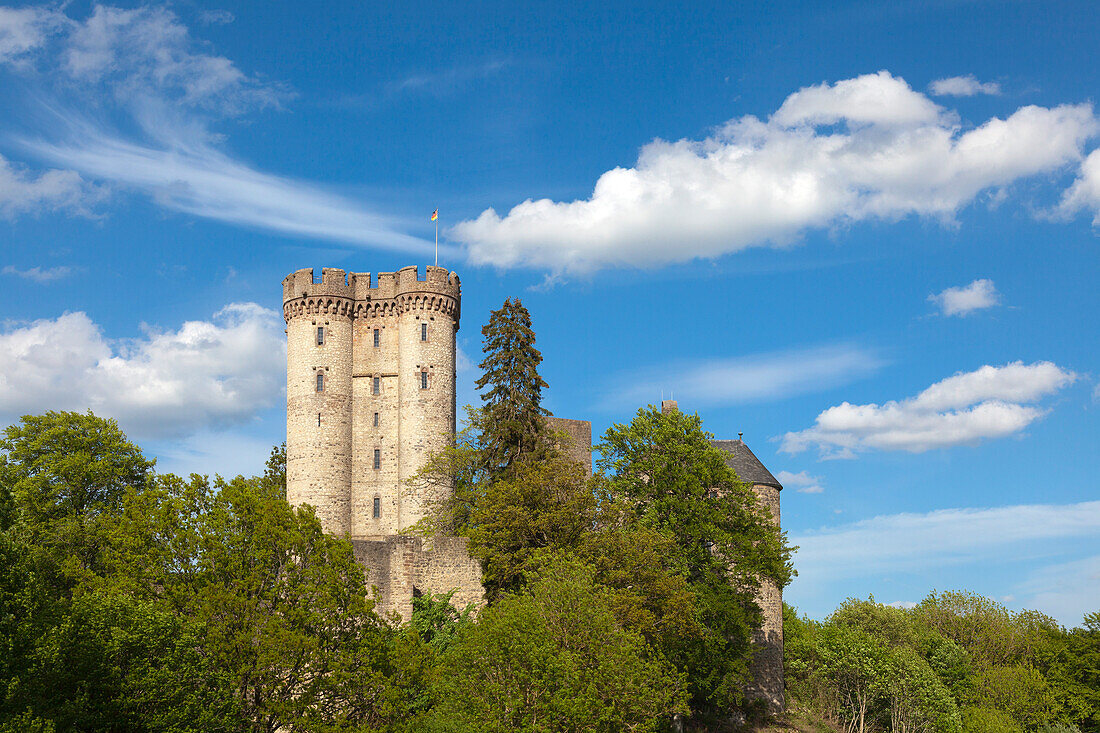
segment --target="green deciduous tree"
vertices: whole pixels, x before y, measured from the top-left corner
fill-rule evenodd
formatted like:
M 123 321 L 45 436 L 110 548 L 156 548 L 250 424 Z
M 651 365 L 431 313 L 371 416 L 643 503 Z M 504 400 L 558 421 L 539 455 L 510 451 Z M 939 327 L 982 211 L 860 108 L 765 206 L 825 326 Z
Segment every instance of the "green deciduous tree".
M 706 725 L 726 718 L 739 702 L 752 651 L 751 636 L 762 620 L 754 598 L 763 578 L 784 586 L 791 577 L 790 552 L 782 534 L 756 499 L 750 487 L 740 481 L 726 463 L 724 454 L 711 445 L 698 417 L 677 412 L 663 413 L 652 406 L 640 410 L 629 425 L 612 425 L 598 447 L 601 457 L 599 467 L 608 474 L 608 494 L 630 520 L 625 526 L 635 523 L 668 539 L 672 562 L 667 566 L 681 573 L 692 596 L 690 625 L 662 636 L 662 650 L 689 679 L 693 718 Z
M 12 513 L 7 521 L 30 549 L 38 573 L 58 592 L 68 592 L 77 579 L 100 569 L 104 525 L 120 510 L 125 490 L 145 486 L 154 462 L 146 460 L 137 446 L 129 442 L 115 421 L 75 412 L 49 412 L 39 416 L 24 416 L 19 423 L 6 428 L 0 444 L 0 493 L 10 496 Z
M 386 694 L 387 636 L 368 599 L 362 568 L 356 563 L 349 544 L 323 532 L 311 510 L 290 508 L 275 483 L 237 479 L 213 484 L 194 474 L 188 482 L 173 476 L 159 477 L 155 488 L 127 494 L 124 511 L 112 538 L 112 580 L 107 585 L 137 598 L 149 599 L 200 625 L 204 639 L 203 653 L 222 676 L 248 728 L 255 731 L 312 730 L 354 721 L 371 721 Z
M 675 713 L 686 711 L 683 679 L 671 666 L 648 646 L 641 635 L 622 628 L 609 609 L 608 590 L 595 582 L 593 569 L 572 559 L 544 565 L 544 575 L 531 585 L 529 594 L 503 596 L 499 602 L 483 611 L 476 624 L 465 628 L 442 658 L 435 708 L 426 724 L 430 730 L 511 732 L 574 731 L 655 731 Z

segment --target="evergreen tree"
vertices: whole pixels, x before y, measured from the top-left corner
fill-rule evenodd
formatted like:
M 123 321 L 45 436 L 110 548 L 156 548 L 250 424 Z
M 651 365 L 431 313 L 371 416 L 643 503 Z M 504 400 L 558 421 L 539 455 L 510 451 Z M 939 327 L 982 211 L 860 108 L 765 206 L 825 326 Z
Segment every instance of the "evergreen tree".
M 499 310 L 492 311 L 489 322 L 482 328 L 484 360 L 479 364 L 484 373 L 476 383 L 483 401 L 481 420 L 482 456 L 490 473 L 494 478 L 508 471 L 516 461 L 536 454 L 547 445 L 547 433 L 544 417 L 549 414 L 541 405 L 542 390 L 549 385 L 537 373 L 543 356 L 535 347 L 535 335 L 529 313 L 519 300 L 508 298 Z

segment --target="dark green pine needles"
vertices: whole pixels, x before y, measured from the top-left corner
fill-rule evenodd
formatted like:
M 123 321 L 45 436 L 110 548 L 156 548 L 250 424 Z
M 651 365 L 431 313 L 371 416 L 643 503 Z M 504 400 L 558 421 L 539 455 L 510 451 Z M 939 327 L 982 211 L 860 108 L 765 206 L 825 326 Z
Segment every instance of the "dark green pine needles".
M 482 393 L 484 422 L 483 454 L 489 474 L 495 477 L 505 474 L 519 459 L 532 457 L 547 447 L 545 418 L 548 413 L 541 405 L 542 390 L 548 386 L 537 371 L 543 355 L 535 348 L 535 335 L 529 313 L 519 300 L 508 298 L 500 309 L 492 312 L 489 322 L 482 328 L 484 359 L 480 364 L 483 374 L 476 384 Z

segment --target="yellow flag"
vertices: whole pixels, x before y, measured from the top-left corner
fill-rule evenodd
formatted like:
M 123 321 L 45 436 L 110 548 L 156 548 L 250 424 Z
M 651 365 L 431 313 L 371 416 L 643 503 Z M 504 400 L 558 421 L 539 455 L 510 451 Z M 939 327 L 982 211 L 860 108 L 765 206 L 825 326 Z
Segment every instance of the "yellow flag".
M 431 221 L 436 221 L 438 217 L 438 209 L 437 209 L 435 210 L 434 210 L 431 216 Z

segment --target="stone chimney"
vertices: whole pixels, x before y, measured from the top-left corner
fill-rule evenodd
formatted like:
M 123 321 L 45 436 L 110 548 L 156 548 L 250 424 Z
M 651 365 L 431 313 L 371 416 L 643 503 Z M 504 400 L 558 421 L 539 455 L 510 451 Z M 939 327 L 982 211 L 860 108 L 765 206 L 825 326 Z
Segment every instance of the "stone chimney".
M 661 410 L 662 414 L 666 414 L 678 412 L 678 408 L 677 401 L 673 400 L 662 400 L 661 405 Z

